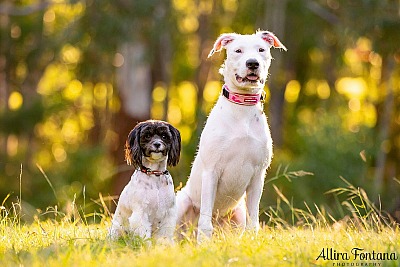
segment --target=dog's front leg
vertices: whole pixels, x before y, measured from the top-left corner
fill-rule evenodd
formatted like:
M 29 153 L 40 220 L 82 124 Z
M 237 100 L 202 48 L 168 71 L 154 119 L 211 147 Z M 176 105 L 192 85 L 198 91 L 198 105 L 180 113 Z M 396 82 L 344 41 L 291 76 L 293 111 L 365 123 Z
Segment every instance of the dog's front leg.
M 144 211 L 139 209 L 139 210 L 134 211 L 128 220 L 129 222 L 129 229 L 131 233 L 140 237 L 147 241 L 151 236 L 151 229 L 152 227 L 150 222 L 149 221 L 148 214 Z
M 169 209 L 163 222 L 158 227 L 157 231 L 154 232 L 154 237 L 157 241 L 157 243 L 162 244 L 174 244 L 174 240 L 173 239 L 175 231 L 177 217 L 176 206 L 173 206 L 173 207 Z
M 201 196 L 200 215 L 198 223 L 198 233 L 197 240 L 200 244 L 205 238 L 210 238 L 212 234 L 213 230 L 212 221 L 212 216 L 215 199 L 215 197 L 217 186 L 217 177 L 213 171 L 203 171 L 202 176 Z
M 248 220 L 246 226 L 246 230 L 252 230 L 257 233 L 259 229 L 259 205 L 262 193 L 264 183 L 264 179 L 266 171 L 265 169 L 258 172 L 253 177 L 246 191 L 246 204 L 248 215 Z

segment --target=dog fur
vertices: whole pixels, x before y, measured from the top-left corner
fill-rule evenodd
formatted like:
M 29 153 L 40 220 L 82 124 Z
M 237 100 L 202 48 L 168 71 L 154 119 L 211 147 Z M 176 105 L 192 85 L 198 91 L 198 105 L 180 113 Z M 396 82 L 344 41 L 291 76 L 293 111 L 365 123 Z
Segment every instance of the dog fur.
M 259 204 L 262 193 L 265 175 L 272 158 L 272 141 L 266 116 L 263 111 L 262 103 L 250 106 L 236 104 L 229 101 L 221 94 L 209 116 L 200 138 L 199 147 L 186 185 L 177 195 L 177 201 L 178 213 L 177 224 L 184 227 L 189 223 L 195 223 L 198 219 L 198 241 L 211 237 L 213 230 L 212 220 L 230 215 L 230 222 L 243 229 L 259 230 Z M 271 47 L 286 49 L 275 35 L 267 31 L 259 31 L 251 35 L 242 35 L 234 33 L 222 34 L 216 41 L 209 57 L 225 48 L 227 52 L 227 57 L 220 71 L 224 78 L 225 84 L 231 92 L 242 94 L 262 94 L 267 77 L 272 58 L 270 51 Z
M 130 181 L 122 191 L 112 222 L 110 230 L 110 235 L 112 239 L 116 239 L 121 236 L 127 234 L 136 235 L 144 239 L 148 239 L 153 237 L 158 241 L 165 242 L 173 242 L 173 238 L 176 224 L 176 205 L 173 181 L 171 176 L 167 170 L 167 166 L 174 166 L 178 164 L 180 156 L 181 144 L 181 140 L 179 131 L 168 123 L 161 121 L 152 120 L 138 123 L 128 135 L 125 147 L 125 154 L 126 160 L 129 165 L 133 165 L 136 169 L 132 175 Z

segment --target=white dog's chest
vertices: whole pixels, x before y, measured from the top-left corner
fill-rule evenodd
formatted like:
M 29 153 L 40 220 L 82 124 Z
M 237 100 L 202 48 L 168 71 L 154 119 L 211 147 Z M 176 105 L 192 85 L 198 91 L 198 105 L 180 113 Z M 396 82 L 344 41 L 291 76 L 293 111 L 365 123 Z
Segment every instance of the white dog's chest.
M 207 169 L 213 171 L 218 181 L 214 210 L 219 210 L 223 212 L 228 208 L 234 206 L 243 195 L 252 178 L 259 170 L 267 167 L 270 163 L 272 155 L 272 141 L 266 117 L 259 107 L 253 106 L 253 107 L 233 105 L 225 100 L 220 98 L 210 114 L 200 140 L 198 156 L 194 163 L 191 174 L 192 180 L 191 189 L 194 203 L 196 206 L 200 204 L 200 198 L 201 178 L 196 176 L 201 175 L 201 172 Z
M 164 210 L 168 208 L 173 205 L 174 201 L 174 193 L 172 181 L 169 176 L 165 177 L 161 176 L 156 178 L 151 182 L 151 187 L 147 189 L 146 195 L 144 197 L 147 204 L 156 208 L 160 210 Z
M 140 174 L 132 180 L 128 186 L 132 188 L 126 191 L 131 193 L 128 199 L 130 199 L 130 209 L 133 210 L 140 208 L 145 210 L 151 220 L 157 220 L 162 218 L 165 216 L 165 212 L 174 207 L 175 203 L 175 196 L 173 183 L 170 175 L 162 175 L 158 177 L 153 175 L 151 177 L 141 173 L 137 173 Z
M 242 165 L 248 163 L 254 166 L 263 165 L 272 154 L 272 141 L 265 114 L 256 106 L 249 107 L 245 106 L 233 105 L 224 99 L 220 98 L 210 115 L 200 140 L 200 149 L 199 154 L 203 151 L 216 151 L 211 156 L 219 157 L 216 160 L 220 160 L 229 165 Z

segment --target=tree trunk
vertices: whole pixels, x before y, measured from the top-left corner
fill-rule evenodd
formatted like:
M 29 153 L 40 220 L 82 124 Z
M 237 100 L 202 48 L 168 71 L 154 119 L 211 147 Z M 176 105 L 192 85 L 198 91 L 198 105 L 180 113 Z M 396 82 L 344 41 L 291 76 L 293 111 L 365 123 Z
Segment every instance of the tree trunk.
M 119 90 L 119 95 L 121 103 L 121 108 L 114 118 L 114 130 L 117 134 L 117 142 L 113 148 L 112 155 L 116 166 L 116 173 L 113 185 L 113 193 L 119 195 L 124 187 L 128 182 L 132 173 L 132 169 L 126 166 L 124 159 L 124 147 L 128 134 L 139 121 L 150 119 L 151 95 L 152 84 L 151 81 L 151 70 L 149 62 L 146 61 L 147 47 L 142 41 L 123 45 L 122 52 L 124 59 L 124 63 L 117 71 L 117 86 Z
M 273 59 L 269 72 L 270 72 L 270 77 L 268 81 L 271 95 L 270 103 L 266 105 L 269 109 L 270 113 L 269 117 L 269 121 L 271 129 L 271 133 L 275 147 L 281 147 L 283 142 L 283 125 L 285 81 L 285 73 L 282 69 L 283 63 L 281 51 L 272 51 Z M 267 0 L 265 7 L 264 20 L 260 26 L 260 28 L 269 30 L 275 33 L 280 40 L 284 43 L 286 6 L 287 0 L 276 1 L 272 0 Z
M 198 138 L 201 133 L 206 119 L 206 115 L 202 108 L 204 99 L 203 96 L 204 89 L 207 82 L 208 76 L 210 69 L 211 65 L 211 61 L 208 61 L 207 58 L 208 53 L 212 46 L 212 42 L 209 40 L 211 28 L 210 25 L 210 19 L 211 19 L 209 14 L 201 14 L 199 17 L 199 26 L 197 34 L 198 34 L 200 42 L 199 48 L 199 52 L 200 64 L 195 75 L 195 81 L 194 81 L 197 86 L 198 91 L 197 92 L 196 126 L 196 130 L 192 137 L 192 142 L 198 142 Z
M 385 151 L 382 146 L 385 141 L 389 140 L 390 136 L 390 126 L 393 114 L 394 106 L 394 95 L 393 90 L 394 84 L 393 78 L 391 78 L 395 64 L 392 56 L 388 56 L 383 60 L 382 78 L 382 82 L 386 84 L 386 94 L 385 99 L 382 106 L 383 108 L 380 118 L 380 122 L 378 126 L 378 136 L 377 140 L 379 147 L 376 161 L 375 178 L 374 183 L 375 195 L 381 194 L 383 189 L 385 174 L 385 168 L 387 160 L 387 155 L 388 151 Z

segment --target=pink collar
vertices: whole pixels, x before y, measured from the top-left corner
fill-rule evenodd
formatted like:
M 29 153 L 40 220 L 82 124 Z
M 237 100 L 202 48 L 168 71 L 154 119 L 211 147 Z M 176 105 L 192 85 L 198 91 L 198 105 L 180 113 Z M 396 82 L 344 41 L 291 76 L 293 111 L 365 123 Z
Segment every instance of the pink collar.
M 222 88 L 222 95 L 227 98 L 230 102 L 241 105 L 250 106 L 255 105 L 259 103 L 264 101 L 264 90 L 262 94 L 244 94 L 231 92 L 226 84 L 224 84 Z

